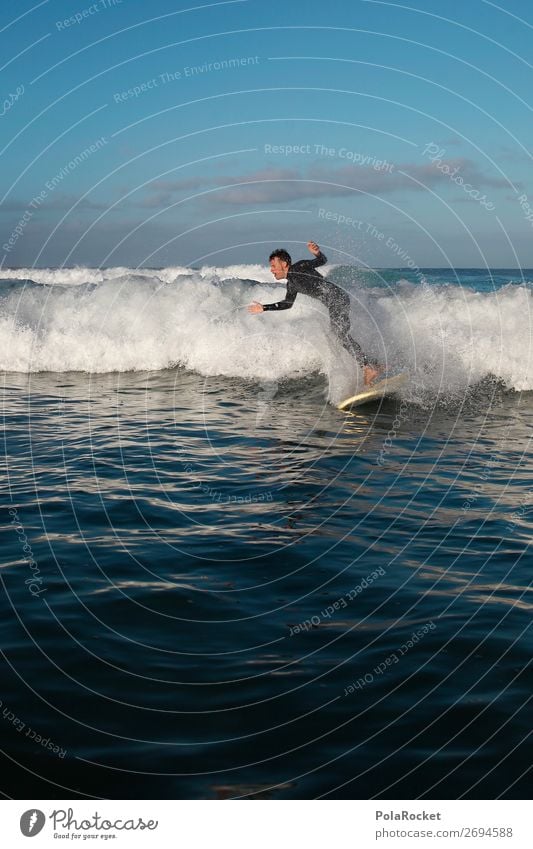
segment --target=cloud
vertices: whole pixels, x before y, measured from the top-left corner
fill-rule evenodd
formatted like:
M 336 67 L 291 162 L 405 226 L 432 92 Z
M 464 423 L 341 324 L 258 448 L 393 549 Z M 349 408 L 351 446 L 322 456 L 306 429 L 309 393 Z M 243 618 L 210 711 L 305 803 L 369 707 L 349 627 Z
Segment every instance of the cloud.
M 150 192 L 138 205 L 148 208 L 164 208 L 176 200 L 177 196 L 185 192 L 195 193 L 204 189 L 215 189 L 205 197 L 209 203 L 219 205 L 225 204 L 237 206 L 296 202 L 313 198 L 353 195 L 356 191 L 378 196 L 401 191 L 422 192 L 428 188 L 450 185 L 455 188 L 456 184 L 442 166 L 462 177 L 463 181 L 478 190 L 486 187 L 494 189 L 508 188 L 507 180 L 485 175 L 471 159 L 459 157 L 441 161 L 440 168 L 433 162 L 389 164 L 385 162 L 379 167 L 368 167 L 350 164 L 339 166 L 318 162 L 301 169 L 268 167 L 234 176 L 208 175 L 173 181 L 156 181 L 150 185 Z
M 436 143 L 444 147 L 453 146 L 459 146 L 464 144 L 464 140 L 457 136 L 451 136 L 444 140 Z
M 530 166 L 533 156 L 533 148 L 530 144 L 530 150 L 526 151 L 518 147 L 511 147 L 507 145 L 500 145 L 497 150 L 497 159 L 523 164 L 527 162 Z
M 74 207 L 76 212 L 86 210 L 106 210 L 110 206 L 109 202 L 97 202 L 85 197 L 81 202 L 78 197 L 74 195 L 60 194 L 49 192 L 47 197 L 44 198 L 41 203 L 36 203 L 31 207 L 33 199 L 27 200 L 22 200 L 15 198 L 5 201 L 1 207 L 1 212 L 11 212 L 24 213 L 27 209 L 35 214 L 41 211 L 44 212 L 52 210 L 68 210 Z

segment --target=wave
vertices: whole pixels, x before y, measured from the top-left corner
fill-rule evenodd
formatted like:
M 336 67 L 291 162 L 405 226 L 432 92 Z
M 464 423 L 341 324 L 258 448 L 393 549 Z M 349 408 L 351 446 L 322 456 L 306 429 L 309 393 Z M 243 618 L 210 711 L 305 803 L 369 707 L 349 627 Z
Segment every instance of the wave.
M 107 268 L 96 268 L 81 266 L 58 268 L 19 268 L 15 269 L 5 268 L 0 269 L 0 280 L 25 280 L 50 285 L 82 285 L 88 283 L 100 283 L 125 277 L 137 277 L 160 280 L 164 282 L 171 282 L 181 276 L 187 276 L 194 272 L 204 279 L 226 279 L 230 278 L 249 279 L 265 282 L 272 281 L 272 276 L 268 268 L 263 265 L 240 265 L 219 267 L 206 265 L 196 269 L 180 266 L 171 266 L 159 269 L 119 267 Z
M 328 377 L 331 400 L 338 400 L 354 387 L 354 363 L 331 334 L 326 310 L 317 302 L 301 296 L 290 311 L 250 315 L 245 306 L 253 300 L 271 302 L 283 297 L 284 287 L 266 283 L 271 273 L 262 266 L 242 266 L 194 269 L 175 267 L 163 269 L 34 269 L 2 270 L 0 292 L 0 369 L 10 372 L 65 371 L 102 372 L 163 369 L 180 366 L 207 376 L 216 375 L 276 381 L 318 372 Z M 352 299 L 352 332 L 365 351 L 385 363 L 389 371 L 408 370 L 412 377 L 411 385 L 422 391 L 453 394 L 492 375 L 514 390 L 533 390 L 532 318 L 533 296 L 530 286 L 510 284 L 492 292 L 477 292 L 453 284 L 420 284 L 399 280 L 385 289 L 354 283 L 350 288 Z

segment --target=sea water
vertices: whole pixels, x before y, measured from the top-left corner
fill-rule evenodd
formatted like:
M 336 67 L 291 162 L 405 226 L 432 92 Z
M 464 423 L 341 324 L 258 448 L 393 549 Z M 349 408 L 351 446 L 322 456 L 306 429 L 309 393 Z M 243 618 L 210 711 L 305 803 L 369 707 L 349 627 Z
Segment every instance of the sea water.
M 247 303 L 277 301 L 285 291 L 261 265 L 222 268 L 4 269 L 0 272 L 0 367 L 3 373 L 4 477 L 3 497 L 0 740 L 14 798 L 49 798 L 526 798 L 531 752 L 531 540 L 533 500 L 532 272 L 496 270 L 372 270 L 327 266 L 326 275 L 351 293 L 353 336 L 391 374 L 404 370 L 410 377 L 398 396 L 343 414 L 335 405 L 362 385 L 360 373 L 332 335 L 322 305 L 301 296 L 289 312 L 249 315 Z

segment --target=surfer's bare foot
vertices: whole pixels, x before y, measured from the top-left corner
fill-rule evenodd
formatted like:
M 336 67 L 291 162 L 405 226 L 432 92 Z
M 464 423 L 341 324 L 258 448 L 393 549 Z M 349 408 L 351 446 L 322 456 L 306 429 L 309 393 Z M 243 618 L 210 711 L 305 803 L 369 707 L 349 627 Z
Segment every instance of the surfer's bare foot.
M 372 383 L 379 375 L 383 370 L 381 367 L 377 367 L 366 365 L 363 369 L 364 381 L 364 385 L 367 386 L 371 385 Z

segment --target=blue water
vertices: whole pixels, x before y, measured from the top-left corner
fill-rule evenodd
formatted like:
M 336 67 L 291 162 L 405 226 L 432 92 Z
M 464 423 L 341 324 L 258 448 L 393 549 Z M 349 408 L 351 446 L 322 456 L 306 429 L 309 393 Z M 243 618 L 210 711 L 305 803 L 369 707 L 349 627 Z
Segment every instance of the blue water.
M 164 320 L 174 297 L 173 281 L 120 277 L 120 283 L 82 282 L 3 284 L 17 293 L 17 314 L 7 293 L 0 305 L 4 344 L 3 403 L 5 457 L 2 544 L 2 679 L 0 729 L 5 794 L 17 798 L 529 798 L 531 774 L 531 541 L 533 501 L 531 342 L 523 333 L 524 309 L 514 325 L 510 305 L 527 296 L 532 273 L 424 270 L 425 284 L 399 271 L 376 272 L 400 306 L 410 303 L 416 358 L 391 324 L 383 343 L 391 355 L 410 362 L 410 383 L 403 395 L 342 414 L 333 404 L 325 325 L 318 319 L 315 348 L 293 374 L 275 360 L 286 343 L 273 323 L 254 340 L 245 335 L 254 318 L 242 318 L 242 348 L 235 347 L 236 324 L 229 322 L 214 349 L 208 335 L 187 341 L 194 364 L 173 348 L 167 356 L 179 362 L 159 367 L 164 339 Z M 351 269 L 349 288 L 369 309 L 355 324 L 362 339 L 386 308 L 373 274 Z M 417 302 L 416 286 L 433 287 L 458 332 L 431 348 L 433 303 Z M 497 296 L 501 338 L 491 332 L 489 352 L 473 360 L 468 333 L 484 338 L 494 305 Z M 161 338 L 151 342 L 153 313 L 138 308 L 142 287 L 161 302 Z M 240 283 L 216 281 L 211 296 L 241 303 Z M 470 324 L 458 325 L 465 290 L 472 292 Z M 305 340 L 305 312 L 288 318 Z M 119 309 L 132 295 L 130 323 Z M 203 284 L 183 277 L 181 293 Z M 232 337 L 232 356 L 224 359 L 223 339 Z M 113 322 L 107 345 L 97 335 Z M 516 357 L 516 386 L 508 363 Z M 123 356 L 124 368 L 108 368 Z

